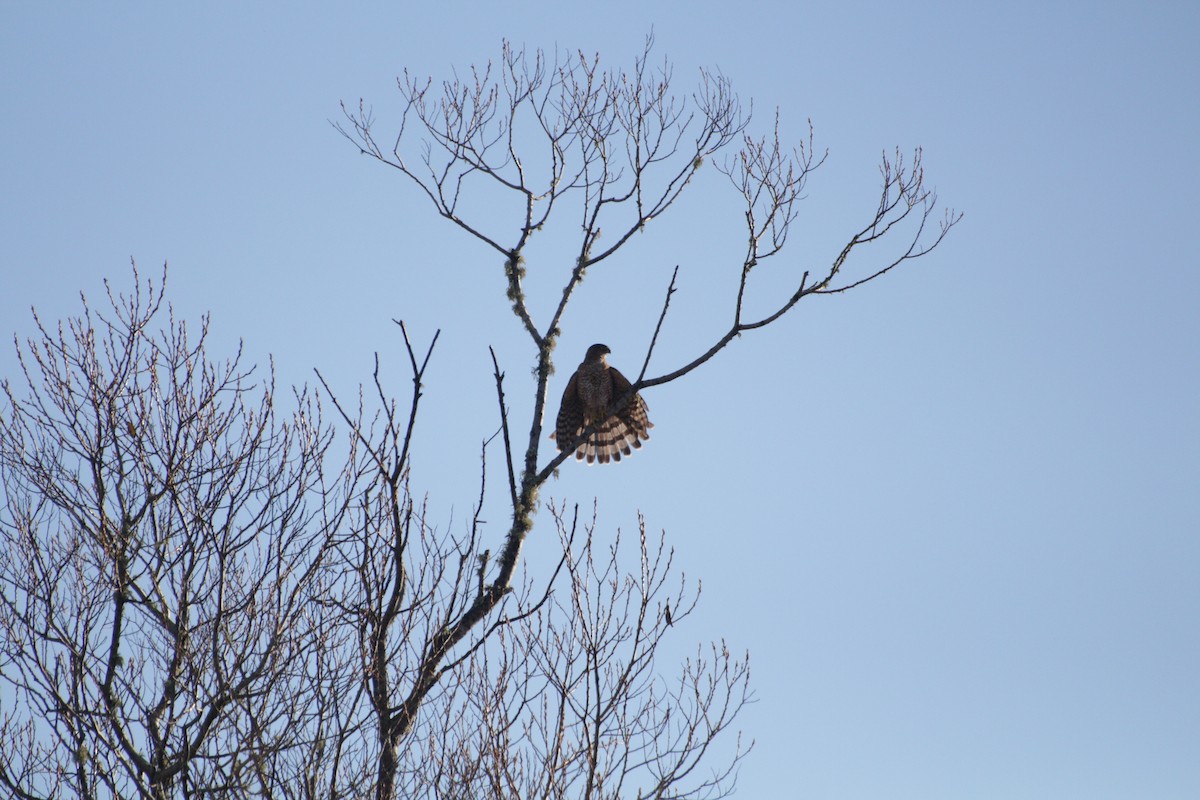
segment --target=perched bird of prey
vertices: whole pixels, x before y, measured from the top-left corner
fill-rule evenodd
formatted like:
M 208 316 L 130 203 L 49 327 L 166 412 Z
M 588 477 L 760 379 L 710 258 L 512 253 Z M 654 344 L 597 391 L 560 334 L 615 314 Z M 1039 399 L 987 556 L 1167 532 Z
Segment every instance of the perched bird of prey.
M 594 431 L 576 450 L 576 460 L 586 459 L 587 463 L 617 461 L 642 445 L 642 440 L 649 438 L 648 429 L 654 426 L 647 417 L 647 405 L 636 393 L 625 406 L 614 414 L 609 409 L 631 389 L 631 384 L 618 370 L 608 365 L 606 357 L 611 351 L 605 344 L 594 344 L 588 350 L 584 359 L 565 387 L 554 434 L 559 451 L 568 450 L 587 427 L 594 427 Z

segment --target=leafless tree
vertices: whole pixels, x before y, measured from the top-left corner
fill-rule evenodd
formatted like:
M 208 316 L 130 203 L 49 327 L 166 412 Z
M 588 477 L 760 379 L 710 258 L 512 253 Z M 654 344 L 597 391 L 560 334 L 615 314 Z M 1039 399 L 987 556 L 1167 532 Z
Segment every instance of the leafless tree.
M 294 747 L 289 729 L 310 710 L 280 701 L 303 684 L 307 642 L 320 632 L 308 610 L 316 573 L 338 527 L 336 488 L 322 472 L 331 438 L 312 399 L 300 394 L 294 415 L 278 418 L 270 374 L 255 378 L 237 357 L 219 364 L 208 359 L 206 318 L 195 335 L 163 307 L 162 287 L 136 280 L 134 291 L 130 296 L 108 293 L 109 308 L 95 312 L 85 300 L 83 314 L 54 329 L 37 322 L 38 335 L 18 350 L 27 394 L 4 382 L 5 406 L 0 414 L 0 464 L 4 503 L 0 526 L 0 672 L 14 700 L 0 718 L 0 784 L 17 797 L 171 797 L 228 790 L 252 792 L 261 779 L 253 767 L 272 752 Z M 153 327 L 164 312 L 170 316 L 164 330 Z
M 374 697 L 377 727 L 382 743 L 377 796 L 390 798 L 398 780 L 412 794 L 417 770 L 403 773 L 394 752 L 405 737 L 419 736 L 418 721 L 436 687 L 453 696 L 464 681 L 477 680 L 472 696 L 493 698 L 468 719 L 488 722 L 461 746 L 461 756 L 447 778 L 445 796 L 459 796 L 452 787 L 486 785 L 497 796 L 687 796 L 694 792 L 719 795 L 730 787 L 721 779 L 684 788 L 689 773 L 744 700 L 745 667 L 719 648 L 717 660 L 688 667 L 684 679 L 720 687 L 704 697 L 697 718 L 718 720 L 707 730 L 690 729 L 678 747 L 648 752 L 647 734 L 674 703 L 660 695 L 632 716 L 611 713 L 614 704 L 631 703 L 628 683 L 601 683 L 601 679 L 649 665 L 661 631 L 656 613 L 652 636 L 643 639 L 646 607 L 623 606 L 593 571 L 591 528 L 580 560 L 564 547 L 573 604 L 560 603 L 552 583 L 506 608 L 544 484 L 575 448 L 541 458 L 554 351 L 569 304 L 588 270 L 615 256 L 634 236 L 672 207 L 710 157 L 742 200 L 747 243 L 728 324 L 711 342 L 701 344 L 693 360 L 656 377 L 646 375 L 679 278 L 674 272 L 637 381 L 614 410 L 637 391 L 680 379 L 712 358 L 736 336 L 772 324 L 808 295 L 846 292 L 932 251 L 960 218 L 951 211 L 938 215 L 936 195 L 925 186 L 920 150 L 908 161 L 899 153 L 882 161 L 880 201 L 821 275 L 797 274 L 796 288 L 761 319 L 743 316 L 752 269 L 784 251 L 808 176 L 825 158 L 814 154 L 812 130 L 794 149 L 784 146 L 778 126 L 758 138 L 747 133 L 749 120 L 725 77 L 702 71 L 699 86 L 689 99 L 673 94 L 670 65 L 651 65 L 651 39 L 630 72 L 601 70 L 598 57 L 533 54 L 504 45 L 499 61 L 437 84 L 405 74 L 398 82 L 404 108 L 397 131 L 381 143 L 370 106 L 360 100 L 335 127 L 364 153 L 395 169 L 419 189 L 437 213 L 495 253 L 503 265 L 508 299 L 533 348 L 533 413 L 524 439 L 512 441 L 504 393 L 504 378 L 493 351 L 512 523 L 492 569 L 474 537 L 459 549 L 459 564 L 480 563 L 477 581 L 440 605 L 445 610 L 421 638 L 412 673 L 386 685 L 394 698 Z M 580 230 L 571 268 L 559 277 L 562 296 L 543 316 L 530 307 L 525 296 L 525 251 L 532 238 L 563 219 Z M 507 683 L 489 691 L 476 657 L 491 643 L 504 676 L 534 666 L 515 683 L 524 691 L 544 680 L 549 693 L 519 696 L 519 715 L 505 715 L 514 695 Z M 851 252 L 862 245 L 897 238 L 900 244 L 866 273 L 847 276 L 843 272 Z M 616 614 L 635 653 L 595 652 L 588 645 Z M 663 778 L 644 794 L 630 791 L 624 765 L 633 764 Z M 375 458 L 392 480 L 391 497 L 404 466 L 403 449 L 393 445 L 391 461 Z M 539 763 L 535 775 L 514 751 L 514 741 L 532 747 Z M 511 634 L 516 619 L 524 642 L 542 643 L 527 651 Z M 659 563 L 642 548 L 642 572 Z M 422 373 L 409 347 L 417 393 Z M 455 715 L 433 715 L 441 732 Z M 455 574 L 454 586 L 467 586 L 464 570 Z M 591 693 L 581 701 L 575 693 L 583 682 Z M 509 220 L 496 228 L 495 209 Z M 550 713 L 556 689 L 558 718 Z M 601 574 L 620 572 L 614 561 Z
M 566 557 L 563 585 L 551 595 L 543 613 L 527 613 L 513 626 L 504 626 L 453 680 L 449 690 L 426 710 L 415 737 L 420 744 L 406 750 L 399 772 L 400 796 L 563 798 L 590 797 L 702 797 L 723 794 L 743 751 L 736 741 L 722 753 L 723 767 L 714 773 L 697 769 L 748 697 L 748 663 L 734 658 L 722 643 L 696 653 L 669 682 L 655 656 L 667 628 L 662 612 L 665 603 L 674 598 L 684 619 L 694 608 L 698 593 L 687 595 L 683 581 L 668 586 L 671 556 L 662 536 L 653 542 L 639 520 L 633 573 L 625 572 L 622 535 L 606 550 L 597 551 L 594 522 L 580 523 L 577 508 L 569 512 L 561 506 L 550 510 Z M 434 755 L 438 769 L 428 769 L 428 756 Z
M 556 342 L 587 271 L 620 254 L 632 237 L 668 211 L 710 160 L 740 197 L 747 244 L 725 321 L 687 362 L 655 376 L 648 369 L 680 276 L 674 271 L 632 392 L 614 402 L 690 374 L 741 334 L 770 325 L 806 297 L 853 289 L 936 247 L 959 217 L 938 212 L 917 154 L 883 159 L 879 202 L 820 275 L 797 269 L 795 288 L 758 318 L 744 315 L 754 267 L 784 252 L 808 175 L 820 165 L 810 130 L 795 148 L 784 147 L 778 124 L 758 138 L 747 133 L 751 121 L 724 76 L 704 72 L 690 97 L 674 94 L 670 65 L 652 66 L 650 41 L 630 71 L 604 71 L 595 57 L 528 54 L 505 45 L 499 62 L 437 85 L 404 74 L 400 128 L 380 146 L 367 104 L 348 109 L 339 128 L 361 151 L 398 170 L 447 219 L 501 261 L 512 311 L 530 343 L 532 416 L 515 428 L 506 395 L 513 387 L 492 351 L 497 415 L 477 421 L 483 442 L 473 520 L 458 528 L 434 523 L 410 457 L 426 373 L 439 336 L 418 347 L 400 322 L 412 389 L 389 387 L 382 364 L 352 402 L 317 375 L 346 435 L 336 440 L 315 398 L 297 389 L 292 413 L 282 414 L 270 375 L 207 359 L 205 319 L 196 338 L 165 308 L 162 290 L 136 279 L 131 297 L 109 291 L 110 310 L 84 314 L 19 346 L 26 393 L 6 383 L 1 411 L 0 679 L 17 702 L 0 712 L 0 783 L 17 797 L 350 797 L 707 798 L 727 795 L 748 745 L 727 733 L 749 696 L 749 663 L 717 641 L 673 668 L 659 647 L 697 607 L 700 589 L 673 570 L 673 550 L 639 518 L 636 533 L 599 534 L 576 502 L 542 501 L 540 492 L 574 448 L 543 452 Z M 562 291 L 543 312 L 525 299 L 526 249 L 531 239 L 560 221 L 580 232 L 570 265 L 560 275 L 540 271 Z M 559 532 L 551 567 L 534 573 L 522 552 L 537 519 Z M 487 533 L 480 516 L 498 482 L 512 519 L 500 537 Z M 877 241 L 893 249 L 864 273 L 847 274 L 851 251 Z M 482 204 L 509 214 L 504 225 L 477 213 Z

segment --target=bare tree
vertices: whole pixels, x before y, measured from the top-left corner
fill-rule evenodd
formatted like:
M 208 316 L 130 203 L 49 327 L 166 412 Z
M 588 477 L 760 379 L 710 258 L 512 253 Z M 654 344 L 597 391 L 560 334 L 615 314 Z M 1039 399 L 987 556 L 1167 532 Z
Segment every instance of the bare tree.
M 0 416 L 0 464 L 4 503 L 0 526 L 0 673 L 18 701 L 0 718 L 0 783 L 17 797 L 163 797 L 251 788 L 260 778 L 252 766 L 272 751 L 293 747 L 288 730 L 308 710 L 277 701 L 306 671 L 304 646 L 317 632 L 307 611 L 315 575 L 339 522 L 323 469 L 331 438 L 312 399 L 299 394 L 297 413 L 279 420 L 270 375 L 255 379 L 239 357 L 216 364 L 206 354 L 207 318 L 195 336 L 171 314 L 164 330 L 152 327 L 164 312 L 162 287 L 136 280 L 131 296 L 108 293 L 109 309 L 94 312 L 85 299 L 83 314 L 52 330 L 37 321 L 39 335 L 18 351 L 28 394 L 19 398 L 9 381 L 2 385 L 7 404 Z
M 404 102 L 399 129 L 382 144 L 369 106 L 343 107 L 345 121 L 336 126 L 360 151 L 393 168 L 418 187 L 437 213 L 494 252 L 502 262 L 513 312 L 530 339 L 534 364 L 533 413 L 524 439 L 512 441 L 499 363 L 495 372 L 512 522 L 493 568 L 474 537 L 457 548 L 461 566 L 479 559 L 478 582 L 469 582 L 465 568 L 454 574 L 455 593 L 441 602 L 442 611 L 420 640 L 411 672 L 381 685 L 377 660 L 372 687 L 392 694 L 373 698 L 382 750 L 376 796 L 389 797 L 404 778 L 396 754 L 401 741 L 417 733 L 419 716 L 439 685 L 452 695 L 461 682 L 488 673 L 475 662 L 491 641 L 503 652 L 501 672 L 535 667 L 514 684 L 525 690 L 543 680 L 559 693 L 557 719 L 533 711 L 551 695 L 521 695 L 519 716 L 504 716 L 510 685 L 495 690 L 491 717 L 481 708 L 467 718 L 489 721 L 461 750 L 464 760 L 432 759 L 457 765 L 447 787 L 474 785 L 486 777 L 494 794 L 603 797 L 630 794 L 624 765 L 633 763 L 663 778 L 644 797 L 721 794 L 730 787 L 721 779 L 684 789 L 682 783 L 744 700 L 745 670 L 720 647 L 718 659 L 685 670 L 684 681 L 707 682 L 721 690 L 703 695 L 697 718 L 718 720 L 702 733 L 690 728 L 679 747 L 648 754 L 642 737 L 673 702 L 657 694 L 648 717 L 612 715 L 613 703 L 630 702 L 629 683 L 600 681 L 650 664 L 660 633 L 656 613 L 653 636 L 643 639 L 646 607 L 617 609 L 623 597 L 604 594 L 605 581 L 590 582 L 593 540 L 588 528 L 582 560 L 563 547 L 574 604 L 559 604 L 551 581 L 543 591 L 503 607 L 513 592 L 525 539 L 533 524 L 542 486 L 575 448 L 561 441 L 562 453 L 540 459 L 555 347 L 568 306 L 588 270 L 615 256 L 636 234 L 670 209 L 711 157 L 742 199 L 747 242 L 728 327 L 698 349 L 694 359 L 657 377 L 646 374 L 676 286 L 679 270 L 674 272 L 638 378 L 612 409 L 618 410 L 640 390 L 680 379 L 708 361 L 737 335 L 770 325 L 808 295 L 846 292 L 934 249 L 960 217 L 950 211 L 937 218 L 936 195 L 926 187 L 919 149 L 907 164 L 901 153 L 882 161 L 880 202 L 821 275 L 798 274 L 795 290 L 760 319 L 743 316 L 751 271 L 784 250 L 809 173 L 825 159 L 814 155 L 812 132 L 792 150 L 783 145 L 778 125 L 758 139 L 746 133 L 750 121 L 725 77 L 705 72 L 690 99 L 673 94 L 670 64 L 652 67 L 650 39 L 631 72 L 603 71 L 596 57 L 529 54 L 505 44 L 499 61 L 438 84 L 406 74 L 397 82 Z M 524 290 L 526 248 L 533 237 L 561 219 L 580 228 L 572 267 L 560 277 L 561 296 L 544 316 L 529 307 Z M 844 266 L 856 247 L 899 238 L 899 246 L 866 274 L 844 276 Z M 632 636 L 633 654 L 589 649 L 590 636 L 611 621 Z M 403 473 L 405 441 L 388 460 L 374 457 L 393 484 L 378 496 L 397 496 L 395 481 Z M 508 225 L 494 230 L 477 211 L 481 198 L 508 215 Z M 405 536 L 394 522 L 393 574 L 403 575 Z M 534 749 L 540 772 L 535 778 L 513 745 L 518 741 Z M 525 640 L 551 644 L 524 651 L 509 631 L 521 619 Z M 642 575 L 656 561 L 642 548 Z M 580 702 L 576 682 L 586 683 L 592 693 Z M 421 370 L 409 349 L 418 394 Z M 455 715 L 434 714 L 442 731 Z M 342 413 L 357 431 L 363 424 Z M 614 561 L 602 574 L 620 572 Z M 489 696 L 481 681 L 474 694 Z
M 627 574 L 621 535 L 607 551 L 597 551 L 593 522 L 580 523 L 577 510 L 550 509 L 566 555 L 564 582 L 550 597 L 543 613 L 524 614 L 517 625 L 500 628 L 495 637 L 453 680 L 447 692 L 423 712 L 416 737 L 420 745 L 406 749 L 399 772 L 400 796 L 563 798 L 590 797 L 719 797 L 730 787 L 733 770 L 744 752 L 737 742 L 723 753 L 724 765 L 714 773 L 697 769 L 748 697 L 748 666 L 721 644 L 697 653 L 670 682 L 663 677 L 655 656 L 667 628 L 661 611 L 674 598 L 685 618 L 695 606 L 698 590 L 687 596 L 684 581 L 668 586 L 671 556 L 662 536 L 651 542 L 640 519 L 634 560 L 638 571 Z M 429 770 L 428 757 L 434 756 L 437 770 Z
M 797 270 L 794 289 L 758 318 L 744 314 L 755 266 L 784 252 L 808 175 L 821 164 L 811 132 L 794 148 L 784 147 L 778 124 L 759 138 L 725 77 L 705 72 L 687 98 L 673 93 L 670 65 L 653 66 L 650 41 L 630 71 L 604 71 L 595 57 L 528 54 L 505 45 L 499 62 L 439 84 L 403 76 L 401 124 L 383 147 L 366 103 L 348 109 L 339 130 L 364 152 L 406 176 L 439 213 L 500 260 L 512 309 L 530 344 L 532 415 L 519 428 L 510 423 L 508 380 L 493 350 L 497 416 L 478 421 L 482 444 L 474 517 L 464 526 L 435 525 L 410 457 L 426 373 L 439 336 L 418 347 L 400 322 L 412 384 L 408 393 L 390 387 L 377 357 L 372 379 L 352 403 L 317 375 L 346 432 L 338 444 L 309 393 L 296 390 L 293 413 L 282 415 L 270 375 L 257 379 L 239 360 L 211 363 L 205 351 L 206 319 L 196 338 L 164 308 L 162 289 L 136 280 L 132 297 L 109 292 L 110 311 L 84 314 L 19 346 L 26 395 L 5 383 L 0 428 L 3 513 L 0 517 L 0 678 L 18 702 L 0 713 L 0 782 L 18 797 L 355 797 L 704 798 L 728 795 L 748 744 L 724 735 L 749 697 L 749 663 L 717 641 L 669 670 L 659 647 L 696 608 L 700 592 L 673 569 L 673 550 L 639 518 L 634 548 L 627 533 L 600 537 L 575 503 L 541 501 L 541 489 L 592 430 L 546 455 L 546 415 L 557 340 L 586 273 L 618 255 L 633 237 L 672 208 L 710 160 L 740 198 L 747 243 L 724 322 L 687 362 L 655 376 L 648 369 L 680 276 L 673 273 L 638 376 L 613 412 L 642 390 L 684 378 L 743 333 L 770 325 L 807 296 L 848 291 L 934 249 L 959 217 L 937 216 L 935 195 L 925 187 L 920 156 L 884 158 L 879 202 L 820 275 Z M 559 222 L 580 232 L 568 266 L 561 274 L 538 272 L 561 290 L 547 309 L 532 308 L 525 295 L 528 242 Z M 521 556 L 537 518 L 553 523 L 560 541 L 549 568 L 533 572 Z M 497 465 L 512 524 L 499 538 L 485 532 L 481 517 Z M 851 251 L 881 241 L 893 249 L 865 273 L 847 274 Z M 482 202 L 509 215 L 498 229 L 476 213 Z

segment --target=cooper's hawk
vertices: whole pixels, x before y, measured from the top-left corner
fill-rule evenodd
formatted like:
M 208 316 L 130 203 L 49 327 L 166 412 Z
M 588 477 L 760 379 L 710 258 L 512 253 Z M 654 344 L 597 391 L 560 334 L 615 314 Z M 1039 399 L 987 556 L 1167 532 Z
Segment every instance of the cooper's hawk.
M 646 402 L 636 393 L 616 414 L 608 410 L 631 389 L 631 384 L 618 370 L 608 365 L 606 357 L 611 351 L 605 344 L 594 344 L 588 350 L 586 356 L 566 386 L 556 423 L 556 430 L 552 435 L 560 451 L 569 449 L 586 428 L 594 426 L 594 431 L 576 450 L 576 460 L 586 459 L 588 463 L 617 461 L 642 445 L 642 440 L 649 438 L 648 429 L 654 426 L 648 419 Z

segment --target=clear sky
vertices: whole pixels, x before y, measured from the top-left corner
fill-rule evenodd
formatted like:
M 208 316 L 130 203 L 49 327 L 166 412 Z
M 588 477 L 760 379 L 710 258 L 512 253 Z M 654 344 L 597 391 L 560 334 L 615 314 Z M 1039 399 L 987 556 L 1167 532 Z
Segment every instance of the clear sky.
M 637 509 L 668 536 L 687 575 L 704 580 L 701 610 L 672 631 L 679 654 L 716 637 L 751 653 L 756 702 L 739 721 L 758 746 L 742 768 L 739 796 L 757 798 L 1197 798 L 1200 794 L 1200 284 L 1194 232 L 1200 167 L 1200 6 L 1193 3 L 676 3 L 619 1 L 601 4 L 352 4 L 4 4 L 0 30 L 0 334 L 30 334 L 32 304 L 50 321 L 78 310 L 78 291 L 99 295 L 103 276 L 127 288 L 131 256 L 149 276 L 170 260 L 169 294 L 180 317 L 212 311 L 214 354 L 225 355 L 241 337 L 256 362 L 273 353 L 282 384 L 310 381 L 315 366 L 348 393 L 380 353 L 400 394 L 407 388 L 402 347 L 390 319 L 403 317 L 419 342 L 441 327 L 414 471 L 446 518 L 461 520 L 475 498 L 478 444 L 496 428 L 487 345 L 498 347 L 518 420 L 527 419 L 529 350 L 504 299 L 500 261 L 442 221 L 400 175 L 361 156 L 330 127 L 341 100 L 368 99 L 385 125 L 399 107 L 393 79 L 405 68 L 436 77 L 497 56 L 502 36 L 532 47 L 579 49 L 627 66 L 651 28 L 685 92 L 702 66 L 721 70 L 754 106 L 762 130 L 778 106 L 784 131 L 799 140 L 810 117 L 830 160 L 811 178 L 796 237 L 759 286 L 762 307 L 802 269 L 820 269 L 872 214 L 880 152 L 923 145 L 928 179 L 966 218 L 935 254 L 846 296 L 807 299 L 781 323 L 741 339 L 692 378 L 648 393 L 655 437 L 641 454 L 615 468 L 566 467 L 547 495 L 588 504 L 598 496 L 603 531 L 634 528 Z M 691 358 L 723 330 L 742 240 L 718 175 L 710 169 L 662 226 L 587 281 L 562 342 L 559 382 L 593 340 L 610 344 L 613 363 L 637 372 L 673 265 L 682 279 L 655 368 L 663 372 Z M 542 317 L 569 261 L 550 247 L 529 253 L 530 295 Z M 9 346 L 0 351 L 0 374 L 14 374 Z M 555 546 L 534 534 L 529 550 Z

